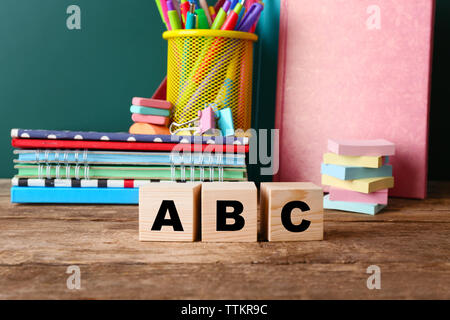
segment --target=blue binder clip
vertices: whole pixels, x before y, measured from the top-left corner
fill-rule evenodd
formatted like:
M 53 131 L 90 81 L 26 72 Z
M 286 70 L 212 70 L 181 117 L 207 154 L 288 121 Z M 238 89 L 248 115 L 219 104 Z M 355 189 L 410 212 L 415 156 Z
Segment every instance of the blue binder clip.
M 218 126 L 221 131 L 223 136 L 231 136 L 235 134 L 233 119 L 231 108 L 223 108 L 223 109 L 215 111 L 215 115 L 218 122 Z

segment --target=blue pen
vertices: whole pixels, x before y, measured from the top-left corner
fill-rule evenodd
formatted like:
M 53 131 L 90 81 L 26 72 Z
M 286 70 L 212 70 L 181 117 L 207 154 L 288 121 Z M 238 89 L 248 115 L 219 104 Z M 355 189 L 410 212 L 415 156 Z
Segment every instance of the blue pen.
M 238 22 L 237 20 L 236 26 L 234 30 L 236 30 L 237 32 L 238 28 L 238 27 L 243 18 L 245 14 L 245 10 L 246 12 L 245 8 L 243 8 L 240 13 L 238 17 Z

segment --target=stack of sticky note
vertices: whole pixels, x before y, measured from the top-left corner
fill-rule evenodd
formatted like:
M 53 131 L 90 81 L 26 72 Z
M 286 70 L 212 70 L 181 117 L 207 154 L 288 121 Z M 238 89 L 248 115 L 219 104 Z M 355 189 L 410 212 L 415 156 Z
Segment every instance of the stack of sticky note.
M 330 186 L 329 194 L 324 197 L 324 208 L 338 210 L 369 214 L 374 215 L 386 207 L 388 202 L 388 189 L 394 187 L 394 179 L 392 175 L 392 166 L 388 164 L 390 156 L 395 155 L 395 145 L 391 142 L 382 139 L 374 140 L 330 140 L 328 142 L 328 153 L 324 154 L 321 170 L 322 176 L 322 185 Z
M 170 134 L 168 127 L 171 107 L 171 103 L 167 101 L 163 100 L 134 97 L 130 109 L 134 123 L 129 130 L 130 134 L 152 134 L 150 135 Z

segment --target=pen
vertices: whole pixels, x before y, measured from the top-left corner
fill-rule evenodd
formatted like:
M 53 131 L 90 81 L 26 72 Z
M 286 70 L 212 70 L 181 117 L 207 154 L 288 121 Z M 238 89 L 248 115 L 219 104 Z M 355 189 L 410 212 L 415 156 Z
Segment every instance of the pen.
M 241 2 L 238 2 L 235 7 L 229 14 L 226 20 L 223 25 L 222 24 L 221 30 L 234 30 L 237 24 L 239 15 L 242 9 L 245 2 L 245 0 L 241 0 Z
M 209 29 L 210 27 L 205 13 L 203 9 L 198 6 L 197 0 L 189 0 L 189 2 L 195 4 L 196 9 L 195 11 L 197 15 L 197 21 L 198 29 Z
M 212 22 L 214 21 L 216 17 L 216 13 L 214 7 L 212 6 L 209 7 L 210 17 L 211 15 Z
M 190 5 L 189 11 L 187 12 L 186 25 L 185 29 L 195 29 L 196 24 L 196 20 L 197 16 L 195 12 L 195 4 L 193 3 L 189 3 Z
M 237 28 L 240 23 L 241 20 L 242 22 L 242 19 L 244 16 L 246 12 L 246 8 L 244 7 L 240 12 L 238 18 L 235 28 L 235 30 L 239 30 Z
M 160 3 L 161 8 L 166 25 L 168 30 L 171 30 L 170 19 L 169 21 L 168 13 L 167 4 L 166 0 L 158 0 Z
M 181 29 L 181 21 L 180 19 L 173 3 L 172 0 L 167 0 L 167 7 L 168 11 L 167 12 L 169 19 L 171 27 L 171 30 L 176 30 Z
M 216 30 L 220 30 L 227 17 L 227 12 L 231 4 L 229 0 L 226 0 L 224 3 L 223 7 L 218 11 L 216 18 L 214 21 L 212 27 L 211 25 L 211 29 Z
M 252 28 L 255 24 L 259 18 L 262 11 L 264 7 L 259 3 L 254 3 L 249 9 L 246 14 L 243 18 L 238 26 L 238 31 L 247 32 L 251 31 Z
M 180 9 L 182 18 L 184 23 L 186 23 L 187 17 L 187 11 L 188 13 L 190 6 L 190 2 L 189 4 L 188 0 L 181 0 Z
M 155 0 L 155 2 L 156 4 L 161 17 L 162 21 L 166 28 L 167 28 L 167 26 L 166 21 L 165 21 L 163 12 L 160 1 L 159 0 Z
M 199 0 L 201 8 L 202 8 L 205 13 L 208 23 L 208 29 L 211 26 L 212 22 L 212 20 L 209 12 L 208 5 L 206 1 L 207 0 Z
M 223 5 L 225 1 L 226 0 L 217 0 L 216 5 L 215 3 L 214 8 L 215 12 L 218 12 L 221 7 L 223 7 Z
M 227 13 L 229 15 L 231 12 L 235 7 L 239 1 L 240 0 L 231 0 L 231 4 L 229 9 Z

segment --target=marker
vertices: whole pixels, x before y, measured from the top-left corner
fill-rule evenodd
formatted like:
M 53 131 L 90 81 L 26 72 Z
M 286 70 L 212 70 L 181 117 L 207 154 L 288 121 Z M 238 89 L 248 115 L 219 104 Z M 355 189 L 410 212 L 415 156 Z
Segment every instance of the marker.
M 190 6 L 190 2 L 189 4 L 188 0 L 181 0 L 181 2 L 180 9 L 182 18 L 184 23 L 186 23 L 187 15 L 187 11 L 188 13 Z
M 168 11 L 167 12 L 169 19 L 171 27 L 171 30 L 177 30 L 182 28 L 180 19 L 173 3 L 172 0 L 167 0 L 166 2 Z
M 232 10 L 234 10 L 235 7 L 239 1 L 240 0 L 231 0 L 231 4 L 229 9 L 227 13 L 228 15 L 230 14 Z
M 160 6 L 162 11 L 165 22 L 168 30 L 171 30 L 170 19 L 169 21 L 168 12 L 167 4 L 166 0 L 157 0 L 160 2 Z
M 217 0 L 216 5 L 215 3 L 214 7 L 216 13 L 221 9 L 219 8 L 223 7 L 225 0 Z
M 212 22 L 214 21 L 216 17 L 216 13 L 214 7 L 212 6 L 209 7 L 210 17 L 211 15 Z
M 239 30 L 237 28 L 240 23 L 240 20 L 241 22 L 243 17 L 244 17 L 246 9 L 245 10 L 245 6 L 240 12 L 238 18 L 238 20 L 235 27 L 235 30 Z
M 243 18 L 238 26 L 238 31 L 247 32 L 251 31 L 252 27 L 255 25 L 259 18 L 264 7 L 259 3 L 254 3 L 249 9 L 246 14 Z
M 208 23 L 208 29 L 211 26 L 212 22 L 212 20 L 209 12 L 208 5 L 206 1 L 207 0 L 199 0 L 201 8 L 202 8 L 205 13 Z
M 189 2 L 195 4 L 196 9 L 195 11 L 197 15 L 197 28 L 200 29 L 209 29 L 210 27 L 208 20 L 205 13 L 203 9 L 199 7 L 197 0 L 189 0 Z
M 212 27 L 211 25 L 211 29 L 216 30 L 220 30 L 227 17 L 227 12 L 231 4 L 229 0 L 226 0 L 223 6 L 218 12 L 215 20 L 214 21 Z
M 161 17 L 162 21 L 166 28 L 167 28 L 167 26 L 166 21 L 165 21 L 163 12 L 160 1 L 159 0 L 155 0 L 155 2 L 156 4 Z
M 197 16 L 195 12 L 195 4 L 193 3 L 189 3 L 190 7 L 188 13 L 187 11 L 186 25 L 185 29 L 195 29 L 196 24 Z
M 243 6 L 245 2 L 245 0 L 242 0 L 242 1 L 236 4 L 235 8 L 231 11 L 223 25 L 222 24 L 221 30 L 234 30 L 237 24 L 239 16 L 240 13 L 243 8 Z

